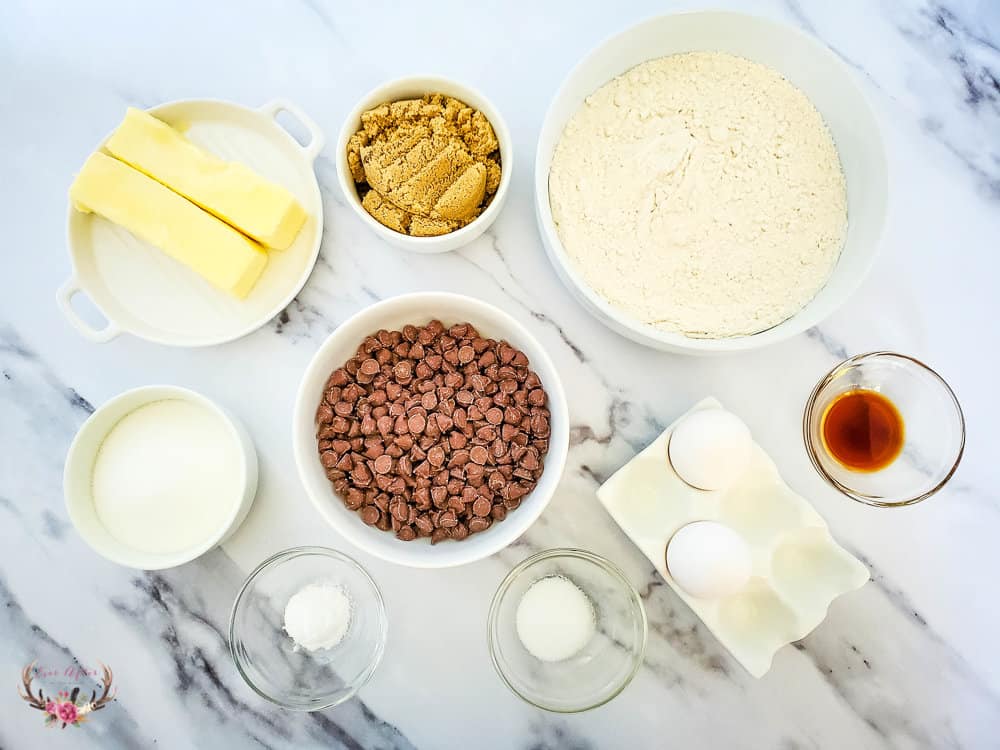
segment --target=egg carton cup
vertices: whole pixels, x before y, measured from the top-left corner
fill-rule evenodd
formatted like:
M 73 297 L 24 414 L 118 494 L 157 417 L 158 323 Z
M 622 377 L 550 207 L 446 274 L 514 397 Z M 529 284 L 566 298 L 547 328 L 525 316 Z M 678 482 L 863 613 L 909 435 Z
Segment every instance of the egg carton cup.
M 833 540 L 826 523 L 806 499 L 791 490 L 779 475 L 774 463 L 761 447 L 753 442 L 749 466 L 741 478 L 724 491 L 697 490 L 681 480 L 669 463 L 667 450 L 671 434 L 680 420 L 697 410 L 723 408 L 718 400 L 706 397 L 599 487 L 597 496 L 610 515 L 653 564 L 677 595 L 696 613 L 713 634 L 755 678 L 766 674 L 778 649 L 807 635 L 821 623 L 834 599 L 865 584 L 871 578 L 867 567 Z M 752 573 L 748 584 L 736 594 L 717 599 L 693 598 L 677 585 L 666 568 L 665 546 L 680 527 L 699 520 L 713 520 L 727 525 L 745 539 L 751 551 Z

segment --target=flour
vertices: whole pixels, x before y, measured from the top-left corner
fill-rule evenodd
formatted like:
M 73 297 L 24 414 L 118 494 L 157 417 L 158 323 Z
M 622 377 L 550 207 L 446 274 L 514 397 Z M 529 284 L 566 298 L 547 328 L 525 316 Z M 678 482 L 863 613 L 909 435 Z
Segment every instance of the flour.
M 594 92 L 568 122 L 554 154 L 549 179 L 550 200 L 560 239 L 577 271 L 598 294 L 627 315 L 654 327 L 695 337 L 718 338 L 751 334 L 774 326 L 798 312 L 824 285 L 839 257 L 847 222 L 845 182 L 836 148 L 823 119 L 805 95 L 770 68 L 726 53 L 689 53 L 652 60 L 638 66 Z

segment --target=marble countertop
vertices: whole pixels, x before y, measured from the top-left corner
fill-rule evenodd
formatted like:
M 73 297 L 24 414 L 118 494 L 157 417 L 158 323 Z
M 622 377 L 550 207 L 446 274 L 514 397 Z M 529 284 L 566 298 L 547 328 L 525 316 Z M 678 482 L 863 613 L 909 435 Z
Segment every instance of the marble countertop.
M 995 382 L 1000 173 L 1000 9 L 994 2 L 729 2 L 725 5 L 796 24 L 821 38 L 856 70 L 883 124 L 892 177 L 888 224 L 880 255 L 867 281 L 844 308 L 813 331 L 763 351 L 709 359 L 665 355 L 634 345 L 597 324 L 562 287 L 542 250 L 533 215 L 531 173 L 534 142 L 549 98 L 573 64 L 605 36 L 652 14 L 692 5 L 672 2 L 427 4 L 300 2 L 195 3 L 48 3 L 8 0 L 0 10 L 0 58 L 5 100 L 0 126 L 1 213 L 7 236 L 0 290 L 0 634 L 0 747 L 52 747 L 622 748 L 626 747 L 871 748 L 996 748 L 1000 726 L 1000 610 L 995 588 L 1000 562 L 1000 509 L 994 480 L 1000 419 Z M 490 233 L 460 252 L 438 256 L 407 255 L 383 245 L 341 202 L 329 145 L 317 163 L 327 223 L 321 260 L 303 292 L 278 319 L 243 340 L 204 350 L 170 349 L 125 336 L 103 346 L 86 342 L 60 317 L 53 294 L 71 270 L 64 244 L 65 194 L 73 172 L 128 106 L 206 95 L 254 105 L 280 95 L 300 104 L 334 138 L 348 109 L 367 89 L 388 78 L 425 71 L 461 78 L 486 91 L 508 118 L 517 156 L 510 200 Z M 560 370 L 570 399 L 572 442 L 563 482 L 545 514 L 517 544 L 486 560 L 459 569 L 421 572 L 387 564 L 353 550 L 323 523 L 301 488 L 291 455 L 290 418 L 297 380 L 318 344 L 341 320 L 374 300 L 413 290 L 469 291 L 513 314 L 540 338 Z M 691 404 L 711 393 L 742 415 L 792 487 L 812 500 L 840 542 L 870 566 L 872 582 L 835 602 L 825 622 L 801 642 L 779 652 L 768 675 L 755 681 L 735 662 L 614 525 L 594 497 L 595 487 Z M 197 389 L 241 415 L 262 457 L 260 492 L 247 522 L 225 546 L 181 568 L 151 574 L 125 569 L 100 559 L 73 533 L 62 504 L 61 472 L 68 443 L 94 406 L 131 386 L 168 382 Z M 562 717 L 534 710 L 508 691 L 493 672 L 484 637 L 488 601 L 504 573 L 532 551 L 565 544 L 589 548 L 618 562 L 641 592 L 650 618 L 649 648 L 637 678 L 615 702 L 585 714 Z M 230 604 L 246 572 L 271 553 L 296 544 L 329 544 L 358 557 L 383 587 L 392 624 L 385 660 L 358 698 L 336 709 L 307 715 L 281 711 L 254 695 L 235 672 L 226 647 Z M 927 503 L 901 510 L 870 509 L 840 497 L 813 472 L 800 439 L 801 408 L 814 382 L 842 357 L 881 347 L 906 352 L 928 362 L 950 380 L 965 408 L 970 433 L 965 460 L 950 486 Z M 49 730 L 14 692 L 22 666 L 33 660 L 52 669 L 108 663 L 115 671 L 117 700 L 82 728 Z

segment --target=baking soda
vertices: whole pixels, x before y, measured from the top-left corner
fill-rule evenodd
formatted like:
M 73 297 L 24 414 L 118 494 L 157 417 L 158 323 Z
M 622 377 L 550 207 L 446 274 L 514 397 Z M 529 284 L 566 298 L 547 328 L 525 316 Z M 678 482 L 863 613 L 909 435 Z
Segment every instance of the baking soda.
M 309 651 L 332 648 L 341 642 L 349 629 L 352 617 L 353 606 L 350 597 L 340 585 L 327 583 L 313 583 L 305 586 L 289 599 L 284 612 L 284 631 L 294 640 L 296 650 L 303 648 Z

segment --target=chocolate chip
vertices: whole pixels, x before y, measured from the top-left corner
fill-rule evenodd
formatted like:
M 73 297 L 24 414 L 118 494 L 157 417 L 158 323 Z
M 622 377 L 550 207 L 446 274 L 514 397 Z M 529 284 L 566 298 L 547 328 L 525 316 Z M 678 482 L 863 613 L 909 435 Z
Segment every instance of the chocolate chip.
M 356 510 L 362 506 L 364 502 L 364 493 L 356 488 L 350 488 L 345 495 L 344 499 L 347 507 L 353 510 Z
M 378 474 L 383 475 L 388 473 L 392 468 L 392 458 L 388 455 L 384 454 L 375 459 L 374 466 L 374 471 Z
M 485 472 L 485 467 L 476 463 L 468 463 L 465 468 L 466 478 L 470 485 L 478 488 L 482 483 Z
M 317 424 L 325 424 L 331 421 L 333 417 L 333 411 L 329 403 L 322 401 L 317 409 L 315 420 Z
M 413 541 L 416 537 L 416 533 L 412 527 L 407 525 L 408 526 L 402 526 L 397 533 L 398 538 L 403 541 Z
M 412 380 L 412 364 L 406 360 L 401 360 L 394 366 L 393 373 L 397 382 L 401 385 L 406 385 Z
M 443 527 L 439 527 L 432 532 L 431 537 L 431 544 L 436 544 L 452 536 L 448 528 Z M 462 537 L 455 536 L 454 538 L 458 539 Z
M 433 466 L 440 466 L 444 464 L 446 455 L 444 448 L 439 445 L 436 445 L 429 450 L 427 456 L 428 462 Z
M 536 414 L 531 417 L 530 424 L 531 432 L 535 437 L 544 438 L 548 437 L 550 433 L 550 426 L 547 418 L 539 414 Z
M 508 499 L 514 500 L 522 497 L 528 493 L 530 489 L 521 484 L 511 484 L 509 486 Z
M 423 534 L 428 534 L 432 533 L 435 527 L 430 518 L 426 515 L 421 514 L 415 519 L 415 524 L 419 532 Z
M 507 342 L 483 338 L 470 323 L 458 323 L 447 329 L 434 319 L 423 327 L 408 325 L 397 331 L 380 330 L 362 340 L 355 355 L 329 376 L 316 409 L 317 442 L 320 464 L 347 508 L 357 511 L 363 522 L 408 541 L 423 537 L 435 544 L 446 539 L 462 540 L 504 519 L 534 487 L 542 472 L 551 427 L 546 395 L 537 374 L 528 369 L 528 357 Z
M 424 432 L 426 425 L 426 418 L 419 414 L 414 414 L 408 418 L 407 423 L 409 432 L 418 435 Z
M 357 461 L 351 471 L 351 477 L 356 485 L 360 487 L 366 487 L 370 484 L 372 477 L 371 473 L 367 466 L 363 463 Z
M 468 525 L 468 529 L 470 533 L 478 533 L 487 529 L 491 524 L 491 519 L 488 517 L 478 517 L 478 516 L 469 520 Z
M 455 450 L 452 454 L 448 464 L 448 468 L 462 467 L 470 461 L 470 451 L 466 450 Z

